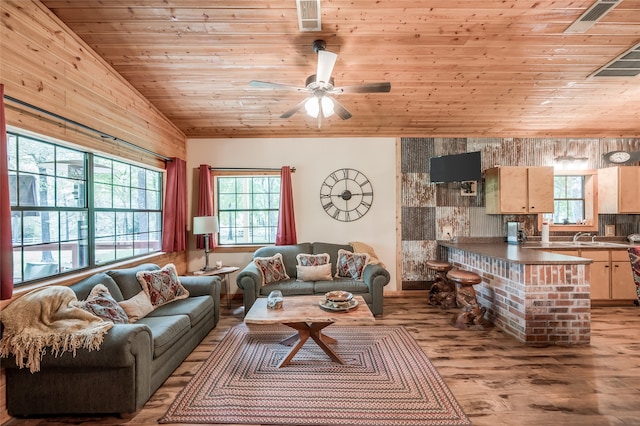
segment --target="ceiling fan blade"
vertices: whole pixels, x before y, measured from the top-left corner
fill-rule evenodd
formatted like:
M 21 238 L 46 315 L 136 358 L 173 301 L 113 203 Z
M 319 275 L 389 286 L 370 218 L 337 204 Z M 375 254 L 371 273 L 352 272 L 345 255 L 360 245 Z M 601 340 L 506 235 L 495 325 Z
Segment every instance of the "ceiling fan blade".
M 334 104 L 334 113 L 339 116 L 342 120 L 346 120 L 352 117 L 352 114 L 340 103 L 335 99 L 333 97 L 332 100 Z
M 322 82 L 329 83 L 336 60 L 338 55 L 332 52 L 324 50 L 318 50 L 318 62 L 316 76 L 316 82 L 318 83 Z
M 291 109 L 287 111 L 280 116 L 280 118 L 288 118 L 295 114 L 297 112 L 304 108 L 305 104 L 309 98 L 306 98 Z
M 308 92 L 307 88 L 293 86 L 276 83 L 268 82 L 261 81 L 251 80 L 249 84 L 253 87 L 259 88 L 272 89 L 284 90 L 300 92 Z
M 390 92 L 391 88 L 391 84 L 388 82 L 381 82 L 379 83 L 373 83 L 358 85 L 338 87 L 334 88 L 331 92 L 336 94 L 345 93 L 377 93 Z

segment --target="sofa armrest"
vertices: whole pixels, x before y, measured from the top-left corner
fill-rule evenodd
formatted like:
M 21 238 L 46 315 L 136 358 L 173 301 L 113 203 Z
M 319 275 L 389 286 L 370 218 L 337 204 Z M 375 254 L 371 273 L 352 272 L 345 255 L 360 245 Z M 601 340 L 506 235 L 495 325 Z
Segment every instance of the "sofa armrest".
M 390 275 L 388 271 L 383 267 L 379 264 L 368 264 L 363 271 L 363 279 L 369 288 L 372 293 L 376 287 L 381 289 L 390 282 Z
M 245 308 L 245 314 L 246 314 L 259 295 L 259 291 L 263 284 L 263 278 L 257 266 L 251 261 L 243 270 L 239 272 L 236 278 L 237 287 L 243 290 L 243 300 Z
M 383 289 L 390 281 L 390 275 L 388 271 L 379 264 L 368 264 L 363 271 L 363 280 L 367 285 L 372 296 L 372 303 L 371 310 L 374 315 L 381 315 L 383 312 Z
M 43 371 L 49 367 L 56 368 L 121 368 L 141 364 L 140 362 L 136 363 L 136 358 L 142 358 L 142 365 L 147 362 L 150 368 L 153 347 L 151 330 L 147 325 L 135 323 L 131 324 L 115 324 L 105 335 L 99 350 L 78 349 L 75 355 L 71 352 L 64 352 L 56 356 L 49 352 L 43 356 L 40 366 Z M 18 368 L 13 355 L 3 360 L 2 366 L 8 368 Z
M 218 276 L 180 276 L 179 278 L 180 282 L 185 288 L 189 292 L 190 296 L 199 296 L 210 295 L 214 297 L 218 296 L 219 299 L 221 284 L 221 278 Z

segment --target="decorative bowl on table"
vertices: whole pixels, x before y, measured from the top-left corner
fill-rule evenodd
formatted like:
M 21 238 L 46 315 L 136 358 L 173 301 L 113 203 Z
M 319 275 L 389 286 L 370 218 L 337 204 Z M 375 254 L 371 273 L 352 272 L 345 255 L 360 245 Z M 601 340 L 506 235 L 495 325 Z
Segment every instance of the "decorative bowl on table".
M 352 293 L 339 290 L 326 293 L 324 300 L 320 300 L 320 306 L 327 309 L 336 311 L 341 310 L 348 310 L 356 306 L 357 306 L 357 301 L 353 297 Z

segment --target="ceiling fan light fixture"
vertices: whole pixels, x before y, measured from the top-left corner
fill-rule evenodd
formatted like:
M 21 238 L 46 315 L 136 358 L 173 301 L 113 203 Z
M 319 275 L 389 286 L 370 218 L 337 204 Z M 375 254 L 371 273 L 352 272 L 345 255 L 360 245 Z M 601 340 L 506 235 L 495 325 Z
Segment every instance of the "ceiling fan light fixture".
M 326 118 L 328 118 L 334 114 L 334 103 L 332 99 L 326 96 L 324 96 L 320 99 L 322 108 L 323 116 Z
M 318 97 L 314 96 L 311 96 L 305 103 L 305 108 L 306 112 L 310 117 L 317 118 L 319 114 L 320 108 L 320 102 Z

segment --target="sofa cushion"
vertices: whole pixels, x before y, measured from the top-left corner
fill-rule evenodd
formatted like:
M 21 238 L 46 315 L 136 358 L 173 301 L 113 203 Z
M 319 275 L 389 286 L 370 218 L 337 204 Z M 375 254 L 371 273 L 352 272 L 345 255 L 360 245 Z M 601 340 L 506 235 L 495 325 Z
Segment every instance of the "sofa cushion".
M 85 300 L 96 285 L 101 284 L 107 288 L 111 296 L 118 302 L 124 300 L 123 296 L 118 285 L 110 276 L 103 272 L 97 273 L 70 286 L 70 287 L 76 294 L 78 300 Z
M 191 329 L 189 317 L 186 315 L 173 315 L 171 316 L 145 317 L 138 321 L 138 323 L 147 325 L 151 331 L 153 339 L 154 351 L 153 355 L 155 359 L 160 356 L 173 346 L 173 344 L 183 336 Z
M 256 257 L 253 261 L 262 275 L 264 285 L 290 279 L 290 278 L 286 271 L 281 253 L 277 253 L 273 256 L 269 257 Z
M 276 290 L 280 290 L 284 296 L 299 295 L 309 295 L 313 294 L 313 282 L 309 282 L 297 281 L 294 279 L 290 279 L 275 283 L 262 286 L 260 289 L 260 296 L 268 296 L 271 291 Z
M 269 257 L 279 253 L 282 255 L 283 262 L 288 276 L 290 277 L 294 277 L 296 273 L 296 267 L 297 263 L 296 256 L 301 253 L 311 253 L 312 249 L 311 243 L 301 243 L 293 245 L 277 246 L 268 246 L 262 247 L 256 250 L 253 257 L 255 258 L 260 257 Z
M 129 323 L 133 323 L 144 317 L 148 314 L 154 310 L 154 308 L 146 293 L 142 289 L 138 294 L 131 298 L 123 301 L 119 302 L 119 304 L 127 314 Z
M 349 245 L 336 244 L 323 242 L 314 242 L 312 246 L 311 254 L 316 254 L 329 253 L 332 265 L 332 275 L 336 276 L 335 275 L 337 271 L 336 266 L 336 261 L 338 257 L 338 251 L 341 249 L 351 251 L 353 251 L 352 247 Z
M 118 285 L 124 299 L 129 299 L 138 294 L 143 289 L 136 277 L 136 273 L 139 271 L 143 271 L 156 270 L 160 269 L 158 265 L 146 263 L 134 267 L 110 270 L 106 272 Z
M 94 287 L 85 300 L 72 302 L 72 306 L 76 306 L 105 320 L 115 323 L 125 324 L 128 323 L 128 317 L 124 310 L 112 296 L 106 286 L 99 284 Z
M 135 274 L 144 291 L 148 296 L 154 308 L 170 303 L 176 300 L 187 298 L 190 294 L 181 284 L 179 280 L 177 271 L 174 264 L 171 263 L 166 265 L 161 269 L 156 271 L 140 271 Z
M 310 266 L 305 266 L 297 265 L 297 281 L 307 281 L 328 280 L 332 280 L 331 270 L 331 266 L 330 262 L 325 264 Z
M 314 266 L 328 264 L 330 263 L 330 255 L 327 253 L 317 254 L 313 254 L 301 253 L 296 256 L 297 266 Z
M 313 283 L 314 293 L 317 294 L 325 294 L 326 292 L 333 291 L 337 289 L 350 292 L 354 294 L 364 294 L 369 292 L 369 289 L 367 285 L 364 281 L 355 280 L 347 278 L 334 278 L 334 281 L 317 281 Z
M 212 297 L 208 296 L 191 296 L 191 297 L 170 303 L 157 308 L 147 315 L 147 317 L 152 317 L 178 315 L 188 315 L 192 327 L 203 319 L 207 315 L 211 315 L 214 305 Z
M 338 255 L 336 263 L 337 272 L 336 273 L 336 277 L 351 278 L 355 280 L 362 280 L 362 274 L 365 267 L 369 261 L 369 255 L 366 253 L 355 253 L 342 249 L 338 250 Z

